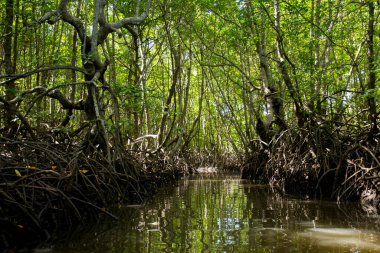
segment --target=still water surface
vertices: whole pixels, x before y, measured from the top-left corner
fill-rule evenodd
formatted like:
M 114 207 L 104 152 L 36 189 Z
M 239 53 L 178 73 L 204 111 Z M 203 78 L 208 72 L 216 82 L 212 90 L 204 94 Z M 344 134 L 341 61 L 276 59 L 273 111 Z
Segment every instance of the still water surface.
M 352 252 L 380 252 L 380 220 L 378 216 L 364 214 L 356 205 L 340 205 L 330 202 L 308 201 L 290 198 L 285 198 L 271 192 L 268 187 L 255 185 L 247 181 L 240 180 L 238 176 L 224 175 L 209 175 L 181 180 L 176 187 L 163 188 L 151 199 L 142 205 L 124 207 L 120 209 L 121 217 L 120 221 L 100 225 L 92 231 L 75 237 L 71 241 L 56 245 L 48 251 L 55 253 L 80 252 L 109 253 L 168 252 L 309 252 L 328 252 L 333 253 Z

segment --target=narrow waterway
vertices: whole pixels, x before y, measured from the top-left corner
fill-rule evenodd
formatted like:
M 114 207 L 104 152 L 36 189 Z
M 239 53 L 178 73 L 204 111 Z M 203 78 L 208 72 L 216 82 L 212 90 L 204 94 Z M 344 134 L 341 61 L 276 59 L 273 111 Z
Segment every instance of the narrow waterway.
M 308 201 L 291 198 L 285 198 L 271 192 L 269 188 L 265 186 L 254 185 L 247 181 L 240 180 L 238 176 L 224 175 L 209 175 L 180 180 L 177 186 L 163 188 L 152 198 L 142 205 L 129 206 L 120 208 L 121 218 L 118 222 L 99 224 L 94 230 L 80 236 L 75 236 L 71 241 L 56 245 L 45 251 L 57 253 L 78 252 L 111 253 L 168 252 L 322 252 L 338 253 L 347 252 L 380 252 L 380 221 L 379 216 L 365 214 L 355 205 L 340 205 L 330 202 Z

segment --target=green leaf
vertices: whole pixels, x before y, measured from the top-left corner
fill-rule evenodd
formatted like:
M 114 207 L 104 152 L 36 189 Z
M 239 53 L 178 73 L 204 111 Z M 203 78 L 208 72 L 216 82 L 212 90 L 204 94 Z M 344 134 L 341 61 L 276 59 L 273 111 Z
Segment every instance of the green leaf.
M 22 177 L 22 176 L 19 170 L 15 169 L 15 173 L 18 177 Z

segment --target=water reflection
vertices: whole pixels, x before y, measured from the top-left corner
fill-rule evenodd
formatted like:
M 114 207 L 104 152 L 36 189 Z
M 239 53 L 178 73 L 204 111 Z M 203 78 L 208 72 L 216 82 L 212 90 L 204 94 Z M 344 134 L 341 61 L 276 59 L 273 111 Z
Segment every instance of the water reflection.
M 162 190 L 144 205 L 126 207 L 121 210 L 122 219 L 116 223 L 103 224 L 94 231 L 75 239 L 68 243 L 54 246 L 50 252 L 169 252 L 310 252 L 380 252 L 379 218 L 375 216 L 369 217 L 360 212 L 355 206 L 339 205 L 332 203 L 324 203 L 283 198 L 273 193 L 266 187 L 239 180 L 237 176 L 222 176 L 218 175 L 180 181 L 178 187 L 169 187 Z

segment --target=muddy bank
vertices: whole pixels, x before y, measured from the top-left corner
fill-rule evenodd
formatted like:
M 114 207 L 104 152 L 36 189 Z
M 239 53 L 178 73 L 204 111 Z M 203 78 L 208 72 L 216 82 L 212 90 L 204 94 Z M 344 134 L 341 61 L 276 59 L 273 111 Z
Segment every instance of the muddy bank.
M 264 183 L 268 183 L 275 189 L 285 193 L 311 198 L 318 198 L 339 201 L 360 201 L 364 211 L 371 213 L 379 213 L 380 209 L 380 158 L 379 133 L 370 137 L 370 133 L 361 132 L 355 135 L 351 134 L 346 134 L 326 128 L 320 127 L 312 130 L 296 129 L 289 129 L 273 137 L 267 146 L 257 145 L 257 150 L 248 156 L 242 170 L 242 177 Z

